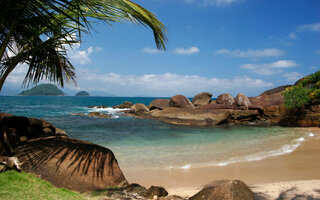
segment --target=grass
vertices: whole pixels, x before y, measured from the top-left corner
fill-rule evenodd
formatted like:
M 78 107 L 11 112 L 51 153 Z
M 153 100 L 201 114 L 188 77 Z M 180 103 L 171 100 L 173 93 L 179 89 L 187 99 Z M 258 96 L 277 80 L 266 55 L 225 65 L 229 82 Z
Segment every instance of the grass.
M 19 173 L 15 171 L 8 171 L 0 174 L 0 199 L 13 200 L 19 200 L 23 199 L 28 200 L 40 200 L 38 199 L 45 200 L 83 200 L 87 198 L 78 193 L 62 188 L 57 188 L 53 186 L 48 182 L 41 179 L 31 174 L 23 173 Z

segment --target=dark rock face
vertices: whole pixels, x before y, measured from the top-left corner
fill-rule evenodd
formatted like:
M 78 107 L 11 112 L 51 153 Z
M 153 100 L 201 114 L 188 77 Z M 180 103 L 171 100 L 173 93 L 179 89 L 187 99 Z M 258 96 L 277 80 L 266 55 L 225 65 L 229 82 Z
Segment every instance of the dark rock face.
M 235 101 L 234 99 L 230 94 L 226 93 L 224 94 L 219 95 L 216 101 L 217 104 L 220 104 L 233 105 Z
M 211 187 L 205 188 L 195 195 L 188 199 L 191 200 L 254 200 L 254 194 L 246 184 L 239 180 L 234 180 L 236 181 L 226 181 L 220 184 Z
M 147 197 L 146 198 L 152 199 L 155 197 L 153 196 L 160 197 L 164 197 L 168 195 L 168 193 L 163 187 L 155 186 L 151 186 L 149 189 L 144 192 L 143 196 Z
M 238 106 L 243 106 L 247 109 L 252 105 L 248 97 L 243 94 L 240 93 L 240 95 L 239 93 L 235 99 L 235 105 Z
M 208 105 L 210 102 L 212 97 L 212 93 L 207 92 L 203 92 L 199 94 L 198 94 L 193 98 L 192 102 L 195 107 L 197 107 L 203 105 Z
M 123 189 L 125 192 L 130 193 L 136 193 L 140 195 L 140 196 L 144 196 L 142 195 L 146 192 L 146 188 L 138 184 L 134 183 L 131 184 Z
M 107 187 L 115 187 L 126 179 L 125 178 L 112 151 L 104 147 L 87 142 L 69 138 L 52 136 L 50 137 L 40 138 L 29 140 L 15 149 L 14 155 L 23 163 L 21 167 L 23 171 L 33 173 L 50 182 L 57 187 L 62 187 L 81 192 L 105 189 Z
M 169 104 L 170 100 L 168 99 L 156 99 L 152 101 L 151 102 L 148 107 L 150 111 L 151 110 L 158 109 L 163 110 L 161 109 L 168 108 L 169 106 Z
M 29 139 L 56 135 L 56 128 L 51 124 L 45 120 L 11 115 L 6 113 L 0 113 L 0 121 L 1 125 L 0 136 L 0 155 L 4 155 L 11 156 L 13 149 L 21 143 Z
M 177 96 L 173 96 L 170 100 L 169 105 L 170 107 L 187 108 L 191 108 L 195 107 L 193 105 L 188 98 L 182 95 L 175 95 Z
M 117 108 L 122 109 L 130 109 L 132 107 L 133 103 L 131 102 L 126 101 L 122 103 L 122 104 L 114 106 L 111 107 L 115 109 Z

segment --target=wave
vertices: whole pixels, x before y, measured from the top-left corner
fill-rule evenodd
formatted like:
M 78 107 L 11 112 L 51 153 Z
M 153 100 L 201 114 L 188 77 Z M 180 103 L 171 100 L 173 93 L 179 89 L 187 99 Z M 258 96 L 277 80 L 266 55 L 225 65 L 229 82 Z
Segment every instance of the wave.
M 281 148 L 274 150 L 252 154 L 244 157 L 236 158 L 230 158 L 229 160 L 218 162 L 203 163 L 193 164 L 187 164 L 183 166 L 177 167 L 169 167 L 169 169 L 182 169 L 186 170 L 192 168 L 213 167 L 217 167 L 226 166 L 234 163 L 245 162 L 257 161 L 272 157 L 288 154 L 294 152 L 305 140 L 304 136 L 299 138 L 294 140 L 293 140 L 292 144 L 286 144 L 281 147 Z M 310 134 L 309 137 L 313 137 Z
M 89 108 L 89 111 L 92 112 L 103 112 L 111 115 L 118 116 L 121 112 L 131 110 L 129 109 L 122 109 L 109 107 L 105 108 L 93 107 L 95 108 Z

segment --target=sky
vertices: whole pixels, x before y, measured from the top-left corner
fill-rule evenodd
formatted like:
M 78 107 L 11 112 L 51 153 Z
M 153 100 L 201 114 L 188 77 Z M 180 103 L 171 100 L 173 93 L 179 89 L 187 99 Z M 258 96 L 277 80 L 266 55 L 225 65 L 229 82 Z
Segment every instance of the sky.
M 235 96 L 240 93 L 250 96 L 256 96 L 266 90 L 283 85 L 293 84 L 300 78 L 320 70 L 320 0 L 132 0 L 155 13 L 157 17 L 168 29 L 167 52 L 157 50 L 151 30 L 136 24 L 122 24 L 116 23 L 111 26 L 101 22 L 93 24 L 95 31 L 83 36 L 82 44 L 69 51 L 68 56 L 77 70 L 77 86 L 69 85 L 64 88 L 65 93 L 72 95 L 81 90 L 85 90 L 94 95 L 101 95 L 155 97 L 168 97 L 179 94 L 191 97 L 201 92 L 211 92 L 215 98 L 222 93 L 229 93 Z M 17 95 L 22 89 L 21 84 L 27 69 L 27 65 L 21 65 L 10 74 L 0 95 Z

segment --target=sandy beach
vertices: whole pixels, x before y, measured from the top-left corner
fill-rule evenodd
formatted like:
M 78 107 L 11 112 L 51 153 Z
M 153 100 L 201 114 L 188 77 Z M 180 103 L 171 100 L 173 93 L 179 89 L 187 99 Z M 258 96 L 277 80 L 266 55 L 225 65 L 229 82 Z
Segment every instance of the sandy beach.
M 243 181 L 250 186 L 255 193 L 260 193 L 264 196 L 268 195 L 268 199 L 276 199 L 284 192 L 288 191 L 294 188 L 296 189 L 290 193 L 309 195 L 313 198 L 320 198 L 320 128 L 304 128 L 305 131 L 315 135 L 307 139 L 293 152 L 285 155 L 271 157 L 257 161 L 233 163 L 226 166 L 183 169 L 160 169 L 156 170 L 150 169 L 139 170 L 135 169 L 123 169 L 129 182 L 137 182 L 145 186 L 156 185 L 161 185 L 168 189 L 169 193 L 184 196 L 191 196 L 205 186 L 218 180 L 234 180 L 238 179 Z

